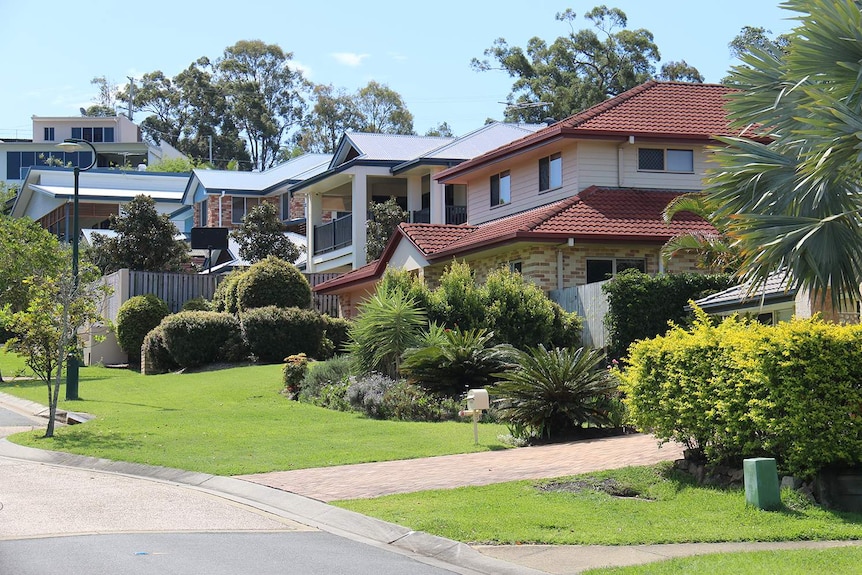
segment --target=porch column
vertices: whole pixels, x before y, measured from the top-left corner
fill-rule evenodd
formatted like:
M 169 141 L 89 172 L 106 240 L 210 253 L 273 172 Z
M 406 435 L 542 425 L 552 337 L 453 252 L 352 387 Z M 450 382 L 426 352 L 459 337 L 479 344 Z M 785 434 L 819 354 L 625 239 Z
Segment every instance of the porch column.
M 307 258 L 306 269 L 310 272 L 315 272 L 314 253 L 315 248 L 314 237 L 314 230 L 315 226 L 320 225 L 322 220 L 322 197 L 319 193 L 310 192 L 306 194 L 305 202 L 307 245 Z
M 439 183 L 434 179 L 434 175 L 440 171 L 440 169 L 436 169 L 431 175 L 430 182 L 430 223 L 435 224 L 446 224 L 445 199 L 445 186 Z
M 421 176 L 409 176 L 407 179 L 407 208 L 412 219 L 413 212 L 421 210 L 422 207 Z
M 367 224 L 368 214 L 367 181 L 365 174 L 357 174 L 352 177 L 351 185 L 352 193 L 352 234 L 353 256 L 353 269 L 360 267 L 366 263 Z

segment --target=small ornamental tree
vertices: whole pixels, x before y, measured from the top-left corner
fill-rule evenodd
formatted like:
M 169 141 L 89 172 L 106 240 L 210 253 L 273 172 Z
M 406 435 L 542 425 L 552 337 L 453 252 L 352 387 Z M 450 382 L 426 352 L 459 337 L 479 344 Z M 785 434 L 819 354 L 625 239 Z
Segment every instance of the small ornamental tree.
M 237 285 L 237 306 L 240 311 L 253 308 L 267 306 L 308 308 L 311 304 L 311 288 L 306 278 L 296 267 L 289 263 L 273 256 L 267 258 L 253 265 L 238 278 Z
M 380 203 L 373 203 L 369 208 L 369 218 L 367 224 L 366 255 L 368 262 L 379 258 L 390 238 L 399 224 L 408 220 L 409 213 L 399 206 L 395 198 L 391 196 L 387 201 Z
M 170 312 L 166 302 L 153 294 L 147 294 L 139 296 L 134 296 L 122 304 L 118 311 L 117 320 L 117 340 L 120 346 L 129 356 L 130 363 L 137 364 L 141 361 L 141 347 L 147 334 L 158 325 Z
M 277 207 L 271 203 L 265 202 L 252 208 L 243 218 L 241 226 L 231 232 L 232 237 L 239 243 L 239 254 L 242 258 L 251 263 L 256 263 L 270 256 L 274 256 L 291 263 L 295 262 L 301 254 L 300 249 L 284 235 L 284 226 L 279 216 Z

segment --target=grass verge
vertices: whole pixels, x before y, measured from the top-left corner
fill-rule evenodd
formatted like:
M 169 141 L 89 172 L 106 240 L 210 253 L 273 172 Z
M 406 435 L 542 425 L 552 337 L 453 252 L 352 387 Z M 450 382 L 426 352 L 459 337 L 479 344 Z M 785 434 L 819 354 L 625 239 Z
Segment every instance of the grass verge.
M 483 486 L 395 495 L 371 499 L 342 501 L 335 505 L 432 534 L 469 543 L 498 544 L 581 544 L 626 545 L 701 542 L 862 539 L 862 515 L 826 510 L 808 502 L 789 489 L 781 493 L 785 508 L 772 513 L 746 505 L 743 489 L 728 490 L 696 486 L 689 476 L 674 472 L 669 464 L 648 467 L 636 467 L 546 481 L 521 481 Z
M 83 425 L 58 428 L 54 438 L 44 439 L 43 432 L 18 434 L 9 438 L 16 443 L 39 448 L 223 475 L 229 475 L 410 458 L 506 448 L 497 438 L 507 430 L 501 425 L 480 425 L 480 445 L 473 445 L 472 424 L 458 422 L 426 423 L 371 420 L 359 414 L 337 412 L 288 400 L 281 393 L 281 365 L 237 367 L 196 373 L 143 376 L 132 371 L 90 367 L 80 369 L 79 401 L 64 401 L 62 389 L 59 409 L 95 414 L 97 418 Z M 40 381 L 0 384 L 0 391 L 46 404 L 47 387 Z
M 707 555 L 681 558 L 629 567 L 585 570 L 584 575 L 670 575 L 716 573 L 724 573 L 738 575 L 761 575 L 767 573 L 787 575 L 815 575 L 854 574 L 862 573 L 862 547 L 842 547 L 836 548 L 810 550 L 766 551 Z

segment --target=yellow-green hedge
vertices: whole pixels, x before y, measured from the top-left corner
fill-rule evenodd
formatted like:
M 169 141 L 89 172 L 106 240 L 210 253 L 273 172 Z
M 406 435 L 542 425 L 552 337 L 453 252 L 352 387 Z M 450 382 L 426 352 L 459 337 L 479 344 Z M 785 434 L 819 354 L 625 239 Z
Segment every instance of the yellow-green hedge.
M 857 464 L 862 462 L 862 326 L 840 326 L 817 320 L 796 320 L 769 327 L 734 317 L 715 325 L 698 309 L 696 323 L 689 331 L 674 327 L 664 336 L 633 343 L 626 368 L 619 374 L 633 420 L 639 428 L 652 431 L 662 440 L 675 440 L 703 453 L 710 462 L 738 463 L 745 457 L 767 456 L 776 458 L 783 472 L 806 478 L 832 464 Z

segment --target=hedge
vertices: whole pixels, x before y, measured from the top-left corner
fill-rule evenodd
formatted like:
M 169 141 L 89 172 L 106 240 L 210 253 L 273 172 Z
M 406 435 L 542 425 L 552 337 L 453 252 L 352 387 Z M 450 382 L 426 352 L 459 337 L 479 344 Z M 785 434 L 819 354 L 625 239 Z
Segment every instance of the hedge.
M 153 294 L 147 294 L 132 297 L 122 304 L 118 310 L 116 331 L 118 344 L 128 355 L 130 363 L 138 365 L 141 360 L 141 351 L 145 336 L 163 320 L 170 312 L 166 302 Z
M 159 326 L 163 332 L 164 346 L 173 360 L 182 368 L 192 368 L 220 361 L 239 361 L 245 354 L 245 347 L 243 343 L 239 320 L 230 313 L 199 311 L 183 311 L 164 318 Z
M 817 320 L 796 320 L 771 327 L 732 317 L 715 326 L 703 312 L 697 309 L 697 321 L 689 331 L 675 326 L 664 336 L 637 342 L 631 347 L 628 364 L 620 375 L 633 422 L 641 429 L 652 431 L 659 439 L 680 441 L 712 463 L 740 464 L 743 457 L 774 456 L 783 472 L 807 479 L 828 466 L 862 464 L 862 326 L 840 326 Z
M 316 357 L 321 345 L 324 329 L 324 323 L 321 315 L 314 311 L 295 308 L 282 308 L 274 306 L 249 309 L 241 315 L 243 335 L 250 351 L 261 363 L 281 363 L 287 356 L 303 353 L 310 357 Z

